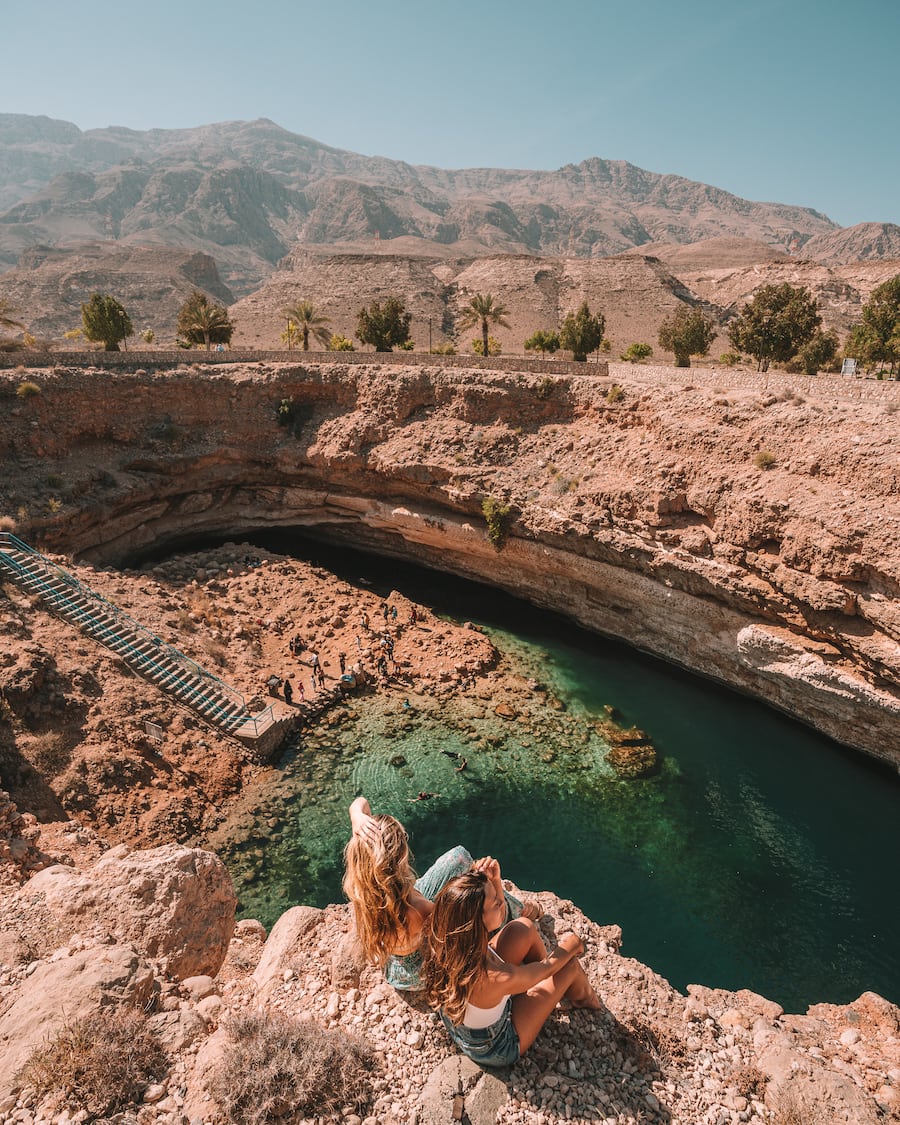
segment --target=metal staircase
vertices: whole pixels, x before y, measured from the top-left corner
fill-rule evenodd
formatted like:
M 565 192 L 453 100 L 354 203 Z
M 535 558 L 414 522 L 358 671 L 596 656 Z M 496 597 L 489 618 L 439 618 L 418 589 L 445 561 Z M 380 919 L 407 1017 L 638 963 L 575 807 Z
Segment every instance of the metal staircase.
M 257 713 L 251 713 L 239 692 L 163 641 L 104 598 L 80 582 L 72 575 L 8 532 L 0 532 L 0 579 L 9 579 L 27 593 L 38 596 L 48 609 L 115 653 L 137 674 L 226 734 L 248 741 L 256 740 L 275 723 L 272 705 Z

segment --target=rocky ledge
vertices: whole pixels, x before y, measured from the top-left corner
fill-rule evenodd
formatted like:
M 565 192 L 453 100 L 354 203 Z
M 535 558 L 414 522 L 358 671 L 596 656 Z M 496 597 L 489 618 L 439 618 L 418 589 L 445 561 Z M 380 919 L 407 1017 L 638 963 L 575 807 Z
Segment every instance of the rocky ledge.
M 0 414 L 0 455 L 10 470 L 0 487 L 0 505 L 23 536 L 97 563 L 115 563 L 199 535 L 235 536 L 259 528 L 290 527 L 485 581 L 771 703 L 848 745 L 900 765 L 900 518 L 895 414 L 900 397 L 894 384 L 860 385 L 776 375 L 753 381 L 721 373 L 613 367 L 609 378 L 305 362 L 106 372 L 66 368 L 0 374 L 8 408 Z M 494 502 L 488 522 L 482 510 L 485 498 Z
M 900 1121 L 900 1009 L 870 992 L 845 1007 L 821 1004 L 795 1016 L 759 995 L 690 985 L 683 996 L 651 969 L 624 955 L 619 927 L 597 924 L 549 892 L 538 893 L 545 937 L 573 928 L 587 941 L 584 963 L 606 1006 L 601 1013 L 557 1011 L 525 1058 L 509 1071 L 488 1074 L 457 1054 L 435 1016 L 387 987 L 376 971 L 360 963 L 347 906 L 287 910 L 268 935 L 257 921 L 234 922 L 235 897 L 221 862 L 210 852 L 170 845 L 147 852 L 113 849 L 83 874 L 61 866 L 48 867 L 3 899 L 0 909 L 0 1120 L 28 1125 L 59 1125 L 99 1119 L 84 1090 L 81 1103 L 63 1088 L 39 1093 L 23 1069 L 35 1050 L 98 1012 L 141 1010 L 141 1034 L 152 1036 L 159 1049 L 154 1066 L 106 1119 L 129 1125 L 217 1125 L 233 1120 L 382 1125 L 559 1125 L 566 1121 L 609 1125 L 867 1124 Z M 325 1111 L 299 1107 L 297 1089 L 275 1077 L 254 1106 L 279 1106 L 270 1116 L 228 1116 L 222 1094 L 249 1077 L 236 1071 L 235 1027 L 282 1027 L 349 1045 L 367 1061 L 364 1081 L 350 1102 Z M 323 1091 L 332 1079 L 320 1074 L 316 1080 Z

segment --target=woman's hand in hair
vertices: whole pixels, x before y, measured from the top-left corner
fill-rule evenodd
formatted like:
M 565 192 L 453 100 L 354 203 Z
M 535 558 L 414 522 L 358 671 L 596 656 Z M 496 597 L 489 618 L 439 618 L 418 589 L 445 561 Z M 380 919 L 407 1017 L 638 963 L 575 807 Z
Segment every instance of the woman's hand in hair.
M 366 798 L 361 796 L 354 800 L 349 809 L 352 829 L 352 834 L 370 844 L 376 843 L 380 834 L 377 823 L 371 814 L 371 809 Z

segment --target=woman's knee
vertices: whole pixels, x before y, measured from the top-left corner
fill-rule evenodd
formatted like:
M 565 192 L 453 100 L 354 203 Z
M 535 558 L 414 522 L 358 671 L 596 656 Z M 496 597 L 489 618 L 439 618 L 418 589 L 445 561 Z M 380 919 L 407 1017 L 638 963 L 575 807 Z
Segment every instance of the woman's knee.
M 518 963 L 539 945 L 543 949 L 543 943 L 539 933 L 533 921 L 523 918 L 518 918 L 506 924 L 497 936 L 495 947 L 497 952 L 502 959 L 512 963 Z

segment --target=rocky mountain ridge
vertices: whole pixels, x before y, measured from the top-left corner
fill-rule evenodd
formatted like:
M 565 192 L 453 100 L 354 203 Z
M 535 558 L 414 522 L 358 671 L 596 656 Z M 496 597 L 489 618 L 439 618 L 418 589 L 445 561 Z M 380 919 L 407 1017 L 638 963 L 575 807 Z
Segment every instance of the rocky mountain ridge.
M 108 239 L 175 246 L 212 254 L 231 289 L 246 295 L 295 246 L 416 239 L 433 253 L 450 246 L 457 255 L 515 253 L 588 258 L 618 254 L 653 242 L 689 243 L 708 238 L 744 238 L 795 251 L 818 238 L 830 262 L 845 254 L 871 258 L 895 252 L 896 232 L 887 224 L 862 224 L 865 230 L 838 242 L 828 240 L 845 231 L 811 208 L 744 200 L 725 191 L 677 176 L 653 173 L 624 162 L 593 158 L 552 171 L 496 169 L 439 169 L 343 151 L 282 129 L 270 121 L 228 122 L 191 129 L 137 131 L 116 127 L 83 132 L 69 122 L 0 114 L 0 268 L 12 268 L 27 247 L 46 243 L 57 246 Z

